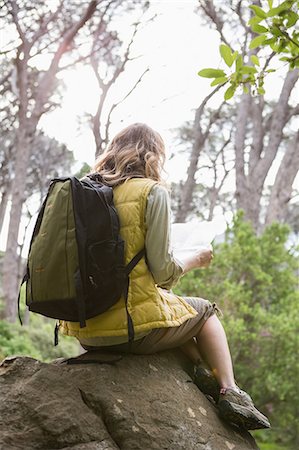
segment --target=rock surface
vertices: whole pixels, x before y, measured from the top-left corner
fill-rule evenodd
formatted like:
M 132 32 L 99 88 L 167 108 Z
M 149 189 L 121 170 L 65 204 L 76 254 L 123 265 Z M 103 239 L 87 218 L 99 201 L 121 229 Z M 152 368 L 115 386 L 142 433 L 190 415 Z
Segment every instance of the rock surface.
M 248 432 L 234 428 L 219 419 L 215 406 L 198 390 L 184 370 L 181 358 L 174 352 L 166 352 L 155 355 L 145 356 L 126 355 L 119 361 L 109 364 L 68 365 L 60 362 L 47 364 L 28 357 L 15 357 L 4 360 L 0 367 L 0 450 L 52 450 L 56 449 L 71 450 L 163 450 L 242 450 L 257 449 L 254 439 Z

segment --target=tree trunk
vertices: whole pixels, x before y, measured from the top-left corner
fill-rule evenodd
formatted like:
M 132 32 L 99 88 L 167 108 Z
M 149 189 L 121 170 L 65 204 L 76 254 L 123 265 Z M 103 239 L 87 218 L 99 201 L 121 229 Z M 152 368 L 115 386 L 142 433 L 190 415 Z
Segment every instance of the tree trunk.
M 216 207 L 217 201 L 219 195 L 219 191 L 216 187 L 212 187 L 209 193 L 209 211 L 207 220 L 210 221 L 213 219 L 215 207 Z
M 272 189 L 266 215 L 265 225 L 268 225 L 275 221 L 285 221 L 288 203 L 291 198 L 293 183 L 298 173 L 299 167 L 299 130 L 289 144 L 279 168 Z
M 278 150 L 283 138 L 283 130 L 288 120 L 289 100 L 292 91 L 298 80 L 299 69 L 296 69 L 287 73 L 278 101 L 274 108 L 269 135 L 269 141 L 267 146 L 264 150 L 264 154 L 262 158 L 260 158 L 256 165 L 253 173 L 254 175 L 253 184 L 262 191 L 266 178 L 274 160 L 275 160 Z
M 19 280 L 18 273 L 18 234 L 22 211 L 22 207 L 24 200 L 24 188 L 26 181 L 27 166 L 30 154 L 30 147 L 27 136 L 25 124 L 20 123 L 20 127 L 17 131 L 17 137 L 16 148 L 18 156 L 16 160 L 15 173 L 15 177 L 12 182 L 12 201 L 6 252 L 3 259 L 3 292 L 5 300 L 5 318 L 11 322 L 16 321 L 17 309 L 17 297 Z
M 245 141 L 246 137 L 248 121 L 250 116 L 251 100 L 250 94 L 243 94 L 237 109 L 235 140 L 235 162 L 236 184 L 236 191 L 237 209 L 242 209 L 245 215 L 245 219 L 251 222 L 256 230 L 259 223 L 259 206 L 261 194 L 250 181 L 245 169 L 245 149 L 246 145 Z
M 7 209 L 7 208 L 9 197 L 8 193 L 9 189 L 7 187 L 4 192 L 2 194 L 0 206 L 0 235 L 2 230 L 5 216 Z
M 188 214 L 192 209 L 192 202 L 193 194 L 195 187 L 196 183 L 195 179 L 195 175 L 197 171 L 199 155 L 204 141 L 201 134 L 194 142 L 191 153 L 187 175 L 187 179 L 182 188 L 179 205 L 175 219 L 177 223 L 185 222 Z
M 249 95 L 243 94 L 238 109 L 236 123 L 235 146 L 236 192 L 237 208 L 244 210 L 246 220 L 249 220 L 257 232 L 261 227 L 260 220 L 261 200 L 263 193 L 266 178 L 275 159 L 283 138 L 283 130 L 288 119 L 288 102 L 292 91 L 298 79 L 298 70 L 293 70 L 288 73 L 285 79 L 280 95 L 279 99 L 273 110 L 269 134 L 269 141 L 266 147 L 264 147 L 264 141 L 265 131 L 257 121 L 262 121 L 262 113 L 263 103 L 258 105 L 254 103 Z M 246 165 L 245 158 L 247 124 L 251 116 L 253 124 L 252 135 L 252 143 L 249 156 L 249 164 Z M 289 187 L 284 197 L 284 202 L 290 194 Z M 281 182 L 277 181 L 280 190 L 282 189 Z M 271 214 L 268 208 L 268 220 L 270 220 Z M 277 196 L 275 188 L 272 195 Z M 287 170 L 285 164 L 281 170 Z M 283 176 L 280 170 L 280 178 Z M 277 211 L 273 216 L 277 217 Z

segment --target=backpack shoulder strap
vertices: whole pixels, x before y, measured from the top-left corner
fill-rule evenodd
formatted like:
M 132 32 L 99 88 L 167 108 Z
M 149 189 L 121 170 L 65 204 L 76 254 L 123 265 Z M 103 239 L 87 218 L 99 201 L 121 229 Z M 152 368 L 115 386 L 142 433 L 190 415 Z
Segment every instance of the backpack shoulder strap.
M 126 311 L 127 317 L 128 329 L 129 343 L 130 343 L 135 340 L 134 339 L 134 329 L 133 322 L 128 310 L 128 294 L 129 290 L 130 278 L 129 276 L 131 272 L 145 254 L 145 248 L 142 249 L 142 250 L 137 253 L 127 265 L 125 268 L 125 273 L 126 279 L 124 289 L 124 294 Z
M 109 213 L 110 219 L 110 223 L 112 234 L 113 239 L 118 240 L 119 230 L 120 227 L 118 215 L 114 205 L 113 198 L 113 188 L 104 184 L 99 174 L 94 173 L 84 177 L 81 181 L 85 184 L 94 189 L 101 200 L 104 201 Z

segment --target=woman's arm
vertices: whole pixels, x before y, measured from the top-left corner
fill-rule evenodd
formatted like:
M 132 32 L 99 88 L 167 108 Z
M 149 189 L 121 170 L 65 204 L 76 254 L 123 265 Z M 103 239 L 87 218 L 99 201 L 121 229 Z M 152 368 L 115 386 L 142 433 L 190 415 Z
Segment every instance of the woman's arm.
M 147 205 L 145 219 L 147 231 L 146 236 L 145 243 L 148 265 L 156 283 L 163 288 L 170 289 L 179 279 L 183 272 L 183 268 L 174 258 L 170 249 L 170 233 L 171 215 L 169 194 L 163 186 L 159 185 L 155 185 L 150 192 L 147 201 Z
M 171 218 L 170 199 L 167 191 L 162 185 L 155 185 L 152 189 L 148 197 L 145 220 L 146 221 L 147 231 L 145 244 L 146 248 L 148 265 L 156 283 L 160 286 L 169 289 L 178 281 L 181 275 L 197 267 L 206 267 L 210 262 L 212 258 L 212 252 L 209 250 L 199 251 L 192 257 L 181 261 L 177 261 L 172 254 L 170 246 L 171 238 Z

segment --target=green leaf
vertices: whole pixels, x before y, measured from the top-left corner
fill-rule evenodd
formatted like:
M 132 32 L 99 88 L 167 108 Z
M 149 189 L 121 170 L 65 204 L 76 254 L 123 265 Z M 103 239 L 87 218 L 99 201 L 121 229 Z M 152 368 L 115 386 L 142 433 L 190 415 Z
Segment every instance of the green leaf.
M 248 21 L 248 25 L 251 26 L 255 24 L 257 24 L 264 20 L 264 19 L 260 17 L 255 16 L 253 17 Z
M 290 69 L 294 69 L 295 67 L 295 62 L 293 59 L 290 63 Z
M 257 69 L 255 67 L 249 66 L 244 65 L 241 70 L 243 70 L 241 71 L 245 74 L 253 74 L 257 72 Z
M 236 60 L 239 54 L 238 51 L 234 51 L 233 55 L 232 55 L 234 62 Z
M 224 95 L 224 99 L 227 100 L 228 100 L 233 97 L 234 94 L 236 90 L 236 87 L 234 86 L 230 86 L 226 91 Z
M 253 64 L 259 66 L 260 66 L 260 62 L 258 57 L 255 55 L 251 55 L 250 58 Z
M 230 67 L 231 67 L 234 61 L 231 48 L 228 46 L 224 44 L 221 44 L 219 48 L 220 49 L 220 53 L 226 64 Z
M 268 17 L 273 17 L 278 15 L 282 12 L 284 11 L 288 11 L 291 7 L 293 2 L 291 1 L 286 1 L 284 2 L 278 6 L 274 8 L 272 8 L 268 11 L 267 16 Z
M 262 87 L 258 87 L 257 91 L 260 95 L 264 95 L 265 93 L 265 89 Z
M 268 4 L 270 9 L 272 8 L 273 4 L 273 0 L 268 0 Z
M 225 84 L 228 80 L 228 78 L 226 77 L 221 77 L 217 78 L 213 81 L 212 82 L 210 85 L 213 86 L 215 86 L 219 84 Z
M 283 36 L 283 34 L 280 30 L 278 26 L 274 26 L 270 28 L 270 32 L 271 32 L 273 36 L 280 37 L 278 36 Z
M 287 23 L 286 27 L 289 28 L 296 24 L 299 18 L 298 13 L 297 15 L 294 11 L 290 11 L 287 16 Z
M 288 40 L 283 38 L 281 38 L 279 44 L 276 49 L 274 48 L 277 52 L 278 53 L 285 52 L 286 49 L 288 44 Z M 271 47 L 273 48 L 272 45 Z
M 203 69 L 200 71 L 198 73 L 199 76 L 209 78 L 214 78 L 225 77 L 225 73 L 223 70 L 208 68 L 207 69 Z
M 251 41 L 249 48 L 252 49 L 254 49 L 262 45 L 265 40 L 266 40 L 266 36 L 265 35 L 261 35 L 256 37 Z
M 243 93 L 248 94 L 249 93 L 249 89 L 245 84 L 243 87 Z
M 266 39 L 263 44 L 264 45 L 270 45 L 274 44 L 279 40 L 275 37 L 268 39 Z
M 260 34 L 263 33 L 264 33 L 268 32 L 268 28 L 265 27 L 258 24 L 253 24 L 251 27 L 252 31 L 253 31 Z
M 238 71 L 242 68 L 243 64 L 243 59 L 241 55 L 239 55 L 236 60 L 236 71 Z
M 260 7 L 255 5 L 251 5 L 250 8 L 251 9 L 255 12 L 256 16 L 257 16 L 264 19 L 265 18 L 267 17 L 267 13 L 260 8 Z

